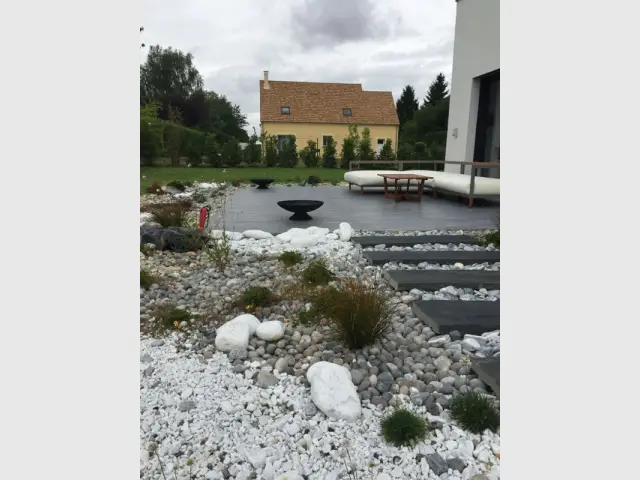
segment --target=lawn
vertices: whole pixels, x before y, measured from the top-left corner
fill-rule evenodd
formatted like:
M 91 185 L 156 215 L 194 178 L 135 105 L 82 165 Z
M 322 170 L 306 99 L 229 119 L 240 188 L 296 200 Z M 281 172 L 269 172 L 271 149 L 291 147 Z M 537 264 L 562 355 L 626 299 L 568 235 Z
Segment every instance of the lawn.
M 322 181 L 331 182 L 339 182 L 343 180 L 345 170 L 339 169 L 311 168 L 266 168 L 262 167 L 252 168 L 216 168 L 160 167 L 140 167 L 141 177 L 141 191 L 144 192 L 147 186 L 154 180 L 164 184 L 172 180 L 210 182 L 217 182 L 230 181 L 236 179 L 246 182 L 253 178 L 274 178 L 277 183 L 300 182 L 312 175 L 319 177 Z

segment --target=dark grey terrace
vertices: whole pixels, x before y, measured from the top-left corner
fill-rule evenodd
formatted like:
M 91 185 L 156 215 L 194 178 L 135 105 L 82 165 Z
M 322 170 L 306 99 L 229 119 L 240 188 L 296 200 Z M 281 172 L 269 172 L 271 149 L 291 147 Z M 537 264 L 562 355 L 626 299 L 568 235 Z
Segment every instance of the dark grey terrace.
M 425 194 L 421 202 L 398 202 L 384 197 L 381 191 L 372 191 L 361 194 L 358 189 L 349 190 L 347 186 L 297 187 L 289 187 L 282 185 L 273 185 L 267 190 L 257 190 L 253 188 L 244 188 L 236 191 L 227 203 L 224 216 L 226 230 L 241 231 L 249 229 L 258 229 L 273 233 L 279 233 L 294 227 L 305 228 L 309 226 L 325 227 L 331 229 L 337 228 L 340 222 L 348 222 L 355 230 L 419 230 L 442 229 L 478 229 L 495 227 L 499 208 L 498 203 L 486 204 L 478 203 L 469 209 L 464 201 L 458 201 L 455 197 L 434 198 Z M 314 218 L 307 222 L 293 222 L 288 220 L 291 213 L 285 211 L 276 204 L 281 200 L 300 200 L 298 199 L 319 200 L 324 201 L 324 205 L 319 209 L 309 214 Z M 220 228 L 221 215 L 211 219 L 212 228 Z

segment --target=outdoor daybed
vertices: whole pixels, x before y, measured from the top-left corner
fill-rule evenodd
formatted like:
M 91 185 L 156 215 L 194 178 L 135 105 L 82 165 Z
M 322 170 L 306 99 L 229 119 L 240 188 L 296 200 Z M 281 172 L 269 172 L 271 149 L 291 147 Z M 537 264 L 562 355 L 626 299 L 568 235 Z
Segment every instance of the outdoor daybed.
M 344 180 L 349 183 L 349 189 L 353 185 L 359 186 L 362 193 L 365 187 L 384 187 L 384 179 L 377 174 L 383 173 L 400 173 L 413 174 L 434 177 L 425 182 L 425 188 L 431 189 L 436 196 L 438 192 L 449 192 L 467 198 L 470 208 L 473 204 L 473 199 L 477 197 L 483 198 L 494 197 L 499 197 L 500 193 L 500 180 L 495 178 L 490 178 L 474 176 L 474 180 L 473 191 L 471 191 L 471 175 L 465 174 L 427 170 L 407 170 L 403 171 L 393 170 L 353 170 L 345 173 Z

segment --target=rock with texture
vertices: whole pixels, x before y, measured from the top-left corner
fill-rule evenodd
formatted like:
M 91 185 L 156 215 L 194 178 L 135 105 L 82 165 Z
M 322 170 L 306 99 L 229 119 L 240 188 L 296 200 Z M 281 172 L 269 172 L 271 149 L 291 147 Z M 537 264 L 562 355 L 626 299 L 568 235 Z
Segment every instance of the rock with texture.
M 247 349 L 249 342 L 249 338 L 251 333 L 249 327 L 246 323 L 233 322 L 227 322 L 218 329 L 215 340 L 215 345 L 218 350 L 224 352 L 228 352 L 235 349 Z
M 271 233 L 260 230 L 247 230 L 243 232 L 242 231 L 243 236 L 247 238 L 254 239 L 262 240 L 271 239 L 274 237 Z
M 339 225 L 338 231 L 339 239 L 342 241 L 349 241 L 353 235 L 354 231 L 350 224 L 346 222 L 341 222 Z
M 258 326 L 256 330 L 256 336 L 261 339 L 267 341 L 277 341 L 283 338 L 285 331 L 285 327 L 283 323 L 279 321 L 265 321 Z
M 337 420 L 342 419 L 348 421 L 353 421 L 360 417 L 362 409 L 356 389 L 352 382 L 350 373 L 345 367 L 324 361 L 313 364 L 307 371 L 307 379 L 311 385 L 311 397 L 316 406 L 331 419 Z
M 241 314 L 225 324 L 225 325 L 230 324 L 246 324 L 249 329 L 251 335 L 255 334 L 258 327 L 261 323 L 258 318 L 251 314 Z

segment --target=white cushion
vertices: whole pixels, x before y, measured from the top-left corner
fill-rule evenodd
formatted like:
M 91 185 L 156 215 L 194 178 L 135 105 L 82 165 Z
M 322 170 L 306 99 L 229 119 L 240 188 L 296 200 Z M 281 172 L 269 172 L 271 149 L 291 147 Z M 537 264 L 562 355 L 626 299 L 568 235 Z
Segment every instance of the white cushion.
M 344 173 L 344 179 L 346 182 L 360 186 L 384 186 L 384 179 L 377 174 L 386 174 L 401 173 L 396 170 L 355 170 Z
M 470 195 L 470 184 L 471 176 L 466 174 L 425 170 L 413 170 L 405 172 L 421 175 L 432 176 L 435 180 L 435 188 L 444 190 L 465 195 Z M 474 195 L 480 196 L 485 195 L 500 195 L 500 179 L 475 176 Z

